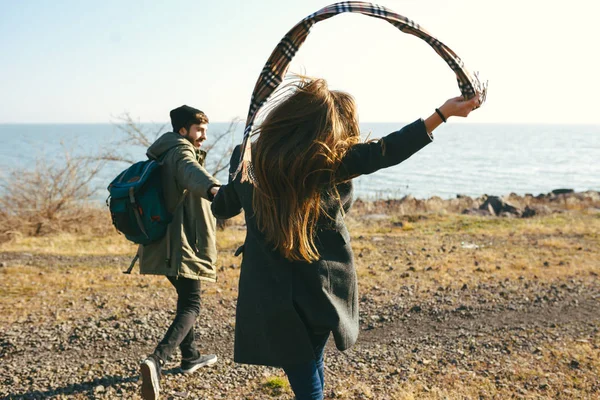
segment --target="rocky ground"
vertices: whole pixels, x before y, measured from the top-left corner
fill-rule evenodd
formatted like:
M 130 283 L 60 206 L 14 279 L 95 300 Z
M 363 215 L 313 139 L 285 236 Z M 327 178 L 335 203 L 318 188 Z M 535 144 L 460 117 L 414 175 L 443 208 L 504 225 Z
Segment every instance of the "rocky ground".
M 600 280 L 600 213 L 586 205 L 585 209 L 555 211 L 528 219 L 489 216 L 424 214 L 409 215 L 388 209 L 348 216 L 360 281 L 361 332 L 357 345 L 342 354 L 330 342 L 326 351 L 326 397 L 340 399 L 539 399 L 600 399 Z M 119 274 L 129 260 L 127 248 L 103 254 L 86 250 L 77 256 L 59 247 L 50 252 L 25 241 L 0 247 L 0 311 L 0 399 L 78 398 L 83 399 L 139 398 L 138 364 L 160 339 L 174 315 L 175 299 L 171 286 L 162 278 Z M 163 399 L 293 399 L 286 380 L 279 369 L 233 364 L 232 359 L 235 302 L 239 260 L 230 255 L 244 235 L 237 225 L 227 227 L 220 245 L 223 253 L 219 284 L 204 286 L 202 315 L 197 324 L 197 338 L 203 352 L 218 354 L 219 362 L 188 377 L 179 373 L 177 355 L 168 366 L 162 381 Z M 76 239 L 83 250 L 102 239 Z

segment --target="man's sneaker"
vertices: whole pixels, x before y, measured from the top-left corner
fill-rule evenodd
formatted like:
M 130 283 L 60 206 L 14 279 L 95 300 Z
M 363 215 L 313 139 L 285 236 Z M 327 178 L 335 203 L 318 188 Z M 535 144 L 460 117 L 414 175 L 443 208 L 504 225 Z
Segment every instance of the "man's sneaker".
M 157 357 L 151 355 L 142 362 L 140 366 L 140 369 L 142 381 L 141 393 L 144 400 L 158 400 L 159 398 L 161 370 L 160 362 Z
M 181 369 L 182 373 L 187 374 L 192 373 L 201 367 L 211 365 L 217 362 L 217 356 L 213 354 L 209 355 L 200 355 L 198 358 L 189 360 L 184 359 L 181 363 Z

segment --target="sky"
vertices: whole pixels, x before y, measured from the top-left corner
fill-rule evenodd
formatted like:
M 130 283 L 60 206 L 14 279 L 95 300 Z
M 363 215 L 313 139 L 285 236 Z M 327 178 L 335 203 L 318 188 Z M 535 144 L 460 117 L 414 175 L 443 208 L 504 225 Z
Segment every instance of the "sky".
M 126 112 L 141 122 L 168 122 L 168 111 L 184 103 L 203 110 L 214 123 L 247 116 L 250 96 L 262 67 L 279 40 L 302 18 L 334 1 L 303 0 L 143 1 L 109 0 L 98 1 L 0 0 L 0 123 L 107 123 Z M 501 123 L 600 124 L 600 59 L 598 53 L 600 2 L 596 0 L 504 0 L 380 0 L 380 4 L 417 22 L 458 54 L 468 68 L 490 82 L 487 103 L 466 120 L 477 123 Z M 327 79 L 332 89 L 346 90 L 357 99 L 361 122 L 411 121 L 428 115 L 447 99 L 460 94 L 453 72 L 424 41 L 403 33 L 384 21 L 361 15 L 341 15 L 316 24 L 293 61 L 289 70 Z

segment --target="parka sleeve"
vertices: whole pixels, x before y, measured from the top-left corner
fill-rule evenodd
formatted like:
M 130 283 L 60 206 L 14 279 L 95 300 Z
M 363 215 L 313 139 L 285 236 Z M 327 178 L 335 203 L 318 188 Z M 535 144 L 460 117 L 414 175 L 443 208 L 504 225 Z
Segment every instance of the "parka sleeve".
M 370 174 L 378 170 L 398 164 L 407 159 L 432 141 L 431 136 L 427 133 L 423 119 L 420 119 L 408 125 L 398 131 L 391 133 L 377 141 L 357 144 L 348 150 L 336 172 L 336 182 L 342 182 L 354 178 L 361 175 Z
M 231 218 L 241 213 L 242 209 L 242 205 L 240 199 L 236 190 L 235 191 L 234 183 L 231 178 L 233 173 L 236 171 L 240 155 L 241 148 L 238 144 L 233 150 L 230 162 L 228 183 L 220 188 L 211 205 L 211 209 L 213 214 L 216 218 L 223 219 Z
M 179 146 L 172 150 L 172 156 L 174 159 L 175 171 L 176 175 L 175 178 L 180 186 L 187 189 L 192 195 L 201 197 L 211 201 L 212 197 L 209 192 L 212 187 L 220 185 L 219 181 L 212 176 L 196 159 L 193 150 L 184 146 Z

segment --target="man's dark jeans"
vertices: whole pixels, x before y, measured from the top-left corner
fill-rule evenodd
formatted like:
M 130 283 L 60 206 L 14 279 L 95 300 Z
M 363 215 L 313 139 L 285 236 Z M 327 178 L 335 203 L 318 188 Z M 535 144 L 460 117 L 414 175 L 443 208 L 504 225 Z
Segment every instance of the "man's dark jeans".
M 167 277 L 176 290 L 178 295 L 176 316 L 162 340 L 155 349 L 154 354 L 164 362 L 168 360 L 179 345 L 183 359 L 193 359 L 199 357 L 199 352 L 196 346 L 194 334 L 194 324 L 200 312 L 200 281 L 184 278 Z

